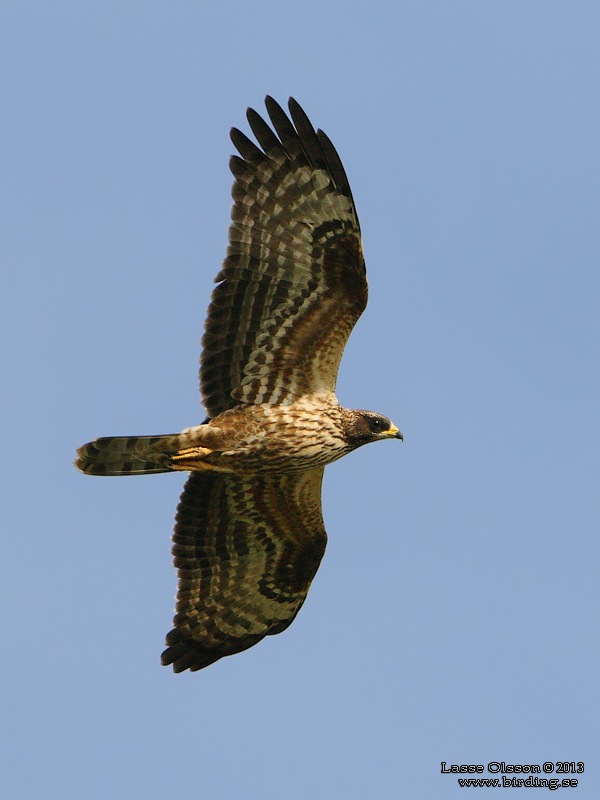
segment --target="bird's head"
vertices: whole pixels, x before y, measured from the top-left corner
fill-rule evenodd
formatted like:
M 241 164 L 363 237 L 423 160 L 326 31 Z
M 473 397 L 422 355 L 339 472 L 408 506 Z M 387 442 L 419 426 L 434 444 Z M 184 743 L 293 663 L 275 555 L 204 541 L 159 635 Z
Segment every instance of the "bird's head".
M 403 440 L 403 436 L 399 429 L 387 418 L 374 412 L 358 410 L 348 410 L 345 421 L 345 436 L 347 443 L 354 447 L 358 447 L 371 442 L 388 439 L 398 439 Z

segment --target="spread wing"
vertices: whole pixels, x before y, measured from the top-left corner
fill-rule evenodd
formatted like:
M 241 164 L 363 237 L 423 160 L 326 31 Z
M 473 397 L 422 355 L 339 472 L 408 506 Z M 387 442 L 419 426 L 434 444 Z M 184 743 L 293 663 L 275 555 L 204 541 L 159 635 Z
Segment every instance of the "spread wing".
M 177 511 L 173 542 L 174 563 L 178 570 L 179 581 L 174 629 L 167 636 L 168 649 L 162 655 L 163 665 L 173 664 L 174 672 L 201 669 L 223 657 L 249 648 L 267 635 L 279 633 L 290 625 L 302 605 L 325 550 L 326 538 L 321 511 L 321 488 L 323 469 L 281 475 L 244 476 L 213 472 L 192 472 L 186 484 Z
M 367 284 L 357 216 L 345 171 L 334 147 L 322 131 L 315 132 L 304 112 L 292 98 L 288 103 L 293 124 L 273 98 L 266 97 L 266 106 L 276 134 L 256 112 L 248 108 L 248 122 L 262 150 L 234 127 L 230 135 L 242 158 L 233 155 L 230 164 L 234 176 L 232 220 L 229 233 L 229 247 L 208 312 L 200 373 L 202 396 L 210 418 L 240 403 L 287 404 L 308 393 L 335 390 L 338 367 L 348 336 L 367 303 Z

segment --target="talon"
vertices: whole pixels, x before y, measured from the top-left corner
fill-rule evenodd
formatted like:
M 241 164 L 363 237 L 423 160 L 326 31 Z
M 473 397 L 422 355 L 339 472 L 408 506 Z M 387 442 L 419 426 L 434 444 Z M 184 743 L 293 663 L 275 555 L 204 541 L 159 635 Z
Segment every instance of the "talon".
M 172 456 L 172 468 L 176 470 L 186 471 L 195 470 L 209 470 L 214 468 L 213 466 L 204 462 L 203 459 L 214 451 L 204 447 L 191 447 L 180 450 L 176 455 Z

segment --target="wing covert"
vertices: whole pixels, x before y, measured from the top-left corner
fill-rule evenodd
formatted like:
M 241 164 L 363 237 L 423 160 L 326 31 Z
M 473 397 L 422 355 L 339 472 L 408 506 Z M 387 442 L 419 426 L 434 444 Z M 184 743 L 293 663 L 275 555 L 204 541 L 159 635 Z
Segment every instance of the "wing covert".
M 292 98 L 289 105 L 293 123 L 277 103 L 269 97 L 265 101 L 275 133 L 255 111 L 248 109 L 248 122 L 262 150 L 235 128 L 231 139 L 242 157 L 233 156 L 230 163 L 235 180 L 228 252 L 209 306 L 200 371 L 202 396 L 210 418 L 240 403 L 287 404 L 306 394 L 319 391 L 334 391 L 340 359 L 349 334 L 367 303 L 367 284 L 358 220 L 346 174 L 333 145 L 322 131 L 315 132 L 305 113 Z

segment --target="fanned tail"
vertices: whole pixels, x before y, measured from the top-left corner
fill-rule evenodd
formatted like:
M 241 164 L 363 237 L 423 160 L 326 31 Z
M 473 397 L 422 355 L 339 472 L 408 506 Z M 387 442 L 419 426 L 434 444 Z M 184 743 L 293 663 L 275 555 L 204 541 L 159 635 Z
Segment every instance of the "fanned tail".
M 152 474 L 174 471 L 171 460 L 180 448 L 181 434 L 155 436 L 103 437 L 86 444 L 78 449 L 75 465 L 84 474 L 112 476 Z

